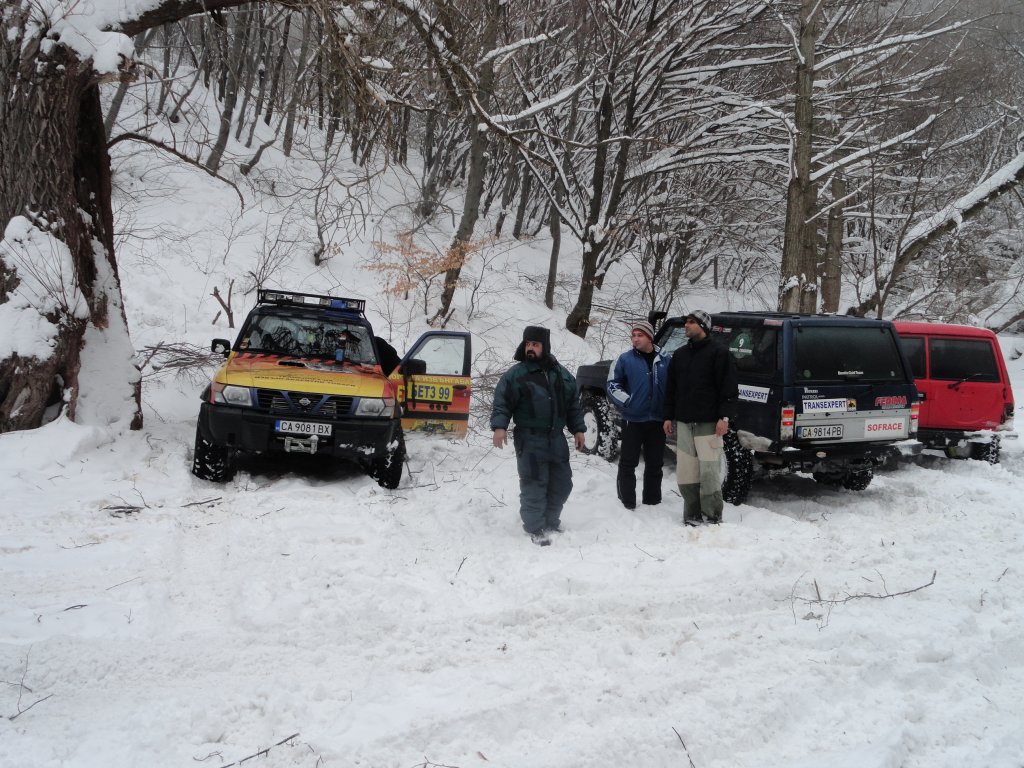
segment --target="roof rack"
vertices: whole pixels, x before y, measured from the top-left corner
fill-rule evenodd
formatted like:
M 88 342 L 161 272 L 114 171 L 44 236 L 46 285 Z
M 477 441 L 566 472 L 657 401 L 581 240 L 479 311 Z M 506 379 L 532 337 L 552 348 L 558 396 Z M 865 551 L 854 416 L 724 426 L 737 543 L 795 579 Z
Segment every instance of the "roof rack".
M 267 289 L 258 289 L 257 303 L 262 304 L 266 303 L 284 305 L 305 306 L 309 307 L 316 306 L 362 313 L 365 311 L 365 300 L 349 298 Z

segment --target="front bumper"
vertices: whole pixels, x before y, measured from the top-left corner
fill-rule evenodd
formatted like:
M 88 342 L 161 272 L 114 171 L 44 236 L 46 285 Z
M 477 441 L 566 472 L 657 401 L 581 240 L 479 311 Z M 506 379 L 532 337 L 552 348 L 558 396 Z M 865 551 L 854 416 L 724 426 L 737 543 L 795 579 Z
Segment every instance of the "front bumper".
M 400 421 L 396 418 L 357 418 L 327 419 L 261 412 L 252 409 L 210 404 L 203 401 L 198 419 L 198 428 L 203 437 L 215 444 L 250 453 L 281 452 L 318 453 L 358 460 L 371 460 L 384 455 L 400 429 Z M 331 436 L 319 436 L 315 441 L 304 435 L 285 435 L 275 431 L 275 424 L 282 419 L 317 422 L 332 425 Z

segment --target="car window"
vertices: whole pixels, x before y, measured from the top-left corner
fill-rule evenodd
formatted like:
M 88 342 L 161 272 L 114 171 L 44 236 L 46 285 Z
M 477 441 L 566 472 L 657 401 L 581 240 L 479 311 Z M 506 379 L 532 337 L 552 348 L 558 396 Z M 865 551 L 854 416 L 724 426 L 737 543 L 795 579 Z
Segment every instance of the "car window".
M 466 363 L 466 347 L 467 339 L 462 336 L 432 336 L 427 337 L 414 349 L 409 353 L 410 358 L 422 360 L 426 365 L 426 371 L 427 375 L 452 376 L 459 376 L 470 375 Z
M 663 353 L 670 354 L 687 343 L 687 338 L 684 331 L 683 325 L 675 325 L 667 326 L 658 342 L 658 344 Z
M 795 356 L 795 377 L 798 382 L 887 381 L 903 381 L 905 377 L 902 361 L 895 336 L 888 327 L 798 326 L 794 329 Z
M 956 381 L 965 380 L 981 382 L 996 382 L 1000 380 L 998 368 L 992 346 L 986 339 L 958 339 L 930 338 L 929 346 L 931 378 Z
M 742 374 L 771 375 L 777 370 L 778 327 L 757 326 L 755 327 L 728 327 L 716 334 L 727 346 L 735 362 L 737 371 Z
M 924 339 L 919 337 L 907 337 L 903 336 L 901 339 L 901 344 L 905 353 L 908 358 L 912 368 L 913 376 L 918 379 L 926 378 L 925 353 Z
M 357 323 L 329 317 L 263 313 L 251 315 L 239 336 L 237 350 L 246 352 L 343 360 L 355 364 L 376 365 L 377 361 L 368 328 Z

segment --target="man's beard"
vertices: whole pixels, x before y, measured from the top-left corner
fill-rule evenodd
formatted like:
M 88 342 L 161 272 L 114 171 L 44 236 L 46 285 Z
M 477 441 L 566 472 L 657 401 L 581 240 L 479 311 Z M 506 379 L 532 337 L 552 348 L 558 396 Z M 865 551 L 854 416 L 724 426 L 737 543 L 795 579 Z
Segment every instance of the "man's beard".
M 535 359 L 538 358 L 538 354 L 536 351 L 532 350 L 527 350 L 525 354 L 527 358 Z

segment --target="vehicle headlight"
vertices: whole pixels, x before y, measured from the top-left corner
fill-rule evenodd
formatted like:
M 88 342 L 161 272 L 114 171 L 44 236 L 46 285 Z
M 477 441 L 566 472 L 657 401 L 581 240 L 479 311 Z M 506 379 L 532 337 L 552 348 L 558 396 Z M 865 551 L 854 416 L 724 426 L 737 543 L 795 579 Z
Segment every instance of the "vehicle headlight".
M 395 400 L 392 398 L 360 398 L 356 407 L 355 412 L 355 416 L 393 417 L 395 412 Z
M 211 385 L 211 401 L 213 402 L 237 406 L 252 407 L 252 396 L 249 388 L 231 385 L 226 385 L 215 382 Z

